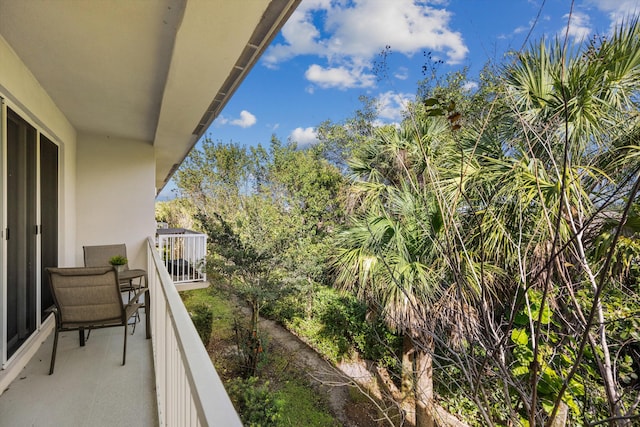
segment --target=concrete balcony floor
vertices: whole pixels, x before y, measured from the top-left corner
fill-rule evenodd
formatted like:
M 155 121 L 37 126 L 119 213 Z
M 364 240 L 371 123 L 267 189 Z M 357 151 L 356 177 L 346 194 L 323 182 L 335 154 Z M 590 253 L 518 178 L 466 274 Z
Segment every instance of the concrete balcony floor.
M 145 339 L 144 315 L 141 310 L 142 321 L 137 324 L 134 335 L 131 335 L 131 325 L 128 329 L 126 366 L 122 366 L 123 327 L 93 330 L 84 348 L 79 346 L 78 331 L 60 333 L 54 375 L 48 375 L 53 343 L 53 332 L 47 339 L 19 376 L 0 397 L 0 425 L 16 427 L 27 426 L 43 427 L 48 426 L 90 427 L 111 426 L 153 427 L 158 425 L 151 339 Z

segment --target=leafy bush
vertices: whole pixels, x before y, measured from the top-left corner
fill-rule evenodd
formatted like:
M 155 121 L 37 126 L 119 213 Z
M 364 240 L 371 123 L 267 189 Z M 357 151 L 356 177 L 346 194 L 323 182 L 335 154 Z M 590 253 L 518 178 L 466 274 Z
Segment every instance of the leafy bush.
M 206 305 L 213 314 L 212 329 L 211 340 L 233 340 L 234 333 L 233 328 L 233 321 L 235 317 L 234 306 L 229 303 L 229 297 L 224 291 L 212 286 L 205 289 L 199 289 L 180 292 L 180 295 L 189 313 L 193 312 L 193 308 L 200 305 Z
M 241 376 L 248 378 L 258 375 L 262 367 L 268 362 L 266 353 L 267 345 L 265 336 L 256 334 L 250 326 L 238 319 L 234 319 L 235 342 L 238 349 L 238 362 L 241 369 Z
M 278 421 L 281 417 L 281 412 L 283 408 L 283 403 L 280 399 L 274 398 L 275 394 L 270 391 L 268 381 L 262 384 L 258 384 L 258 378 L 254 377 L 246 379 L 238 378 L 230 380 L 226 386 L 227 391 L 243 423 L 247 427 L 266 427 L 278 425 Z
M 396 355 L 401 351 L 402 338 L 394 334 L 379 319 L 367 320 L 367 307 L 353 296 L 342 294 L 330 287 L 318 286 L 311 295 L 307 294 L 302 299 L 291 296 L 269 305 L 265 312 L 291 329 L 304 338 L 326 357 L 334 361 L 350 357 L 355 350 L 365 359 L 374 360 L 387 367 L 394 367 L 399 359 Z
M 267 317 L 279 321 L 284 324 L 296 318 L 301 318 L 305 317 L 305 306 L 308 305 L 310 297 L 300 294 L 292 293 L 293 294 L 286 295 L 276 301 L 268 303 L 263 307 L 262 314 Z
M 205 347 L 209 344 L 212 331 L 213 312 L 210 306 L 205 303 L 196 303 L 188 310 L 193 323 Z

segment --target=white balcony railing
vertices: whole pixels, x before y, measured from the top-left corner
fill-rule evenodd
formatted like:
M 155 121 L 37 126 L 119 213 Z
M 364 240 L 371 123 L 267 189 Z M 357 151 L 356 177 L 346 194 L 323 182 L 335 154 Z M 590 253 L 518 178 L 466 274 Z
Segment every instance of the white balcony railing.
M 157 235 L 158 249 L 167 270 L 172 277 L 174 283 L 178 283 L 206 281 L 206 274 L 205 263 L 207 251 L 206 250 L 207 235 L 184 229 L 176 229 L 164 228 L 157 230 Z
M 148 267 L 151 305 L 150 309 L 159 424 L 161 426 L 207 426 L 242 427 L 241 422 L 206 351 L 159 254 L 156 250 L 153 240 L 148 238 Z

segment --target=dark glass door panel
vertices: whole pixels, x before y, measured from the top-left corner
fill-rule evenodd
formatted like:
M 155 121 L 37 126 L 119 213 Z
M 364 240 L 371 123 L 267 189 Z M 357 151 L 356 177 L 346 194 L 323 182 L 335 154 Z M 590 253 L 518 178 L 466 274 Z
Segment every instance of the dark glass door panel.
M 42 135 L 40 137 L 40 171 L 41 235 L 41 309 L 44 317 L 44 311 L 53 304 L 53 300 L 50 289 L 49 278 L 44 269 L 47 267 L 57 267 L 58 259 L 58 146 Z
M 36 175 L 36 130 L 11 110 L 8 110 L 7 123 L 7 255 L 7 356 L 11 356 L 36 328 L 37 264 L 36 250 L 37 246 Z

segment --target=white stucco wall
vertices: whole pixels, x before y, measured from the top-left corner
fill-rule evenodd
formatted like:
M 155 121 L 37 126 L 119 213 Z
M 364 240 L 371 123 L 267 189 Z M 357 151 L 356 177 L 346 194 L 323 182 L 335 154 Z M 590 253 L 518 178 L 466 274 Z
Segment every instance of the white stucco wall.
M 72 265 L 76 257 L 76 193 L 75 189 L 76 181 L 76 131 L 66 118 L 57 107 L 32 74 L 2 37 L 0 37 L 0 96 L 5 99 L 7 106 L 12 109 L 58 145 L 60 158 L 59 175 L 59 265 Z
M 125 140 L 102 135 L 78 134 L 21 60 L 1 36 L 0 39 L 0 97 L 4 98 L 7 105 L 58 145 L 60 158 L 59 173 L 59 266 L 83 266 L 82 245 L 118 243 L 127 243 L 131 267 L 146 267 L 146 237 L 154 235 L 155 157 L 152 145 L 148 142 Z
M 78 137 L 77 160 L 77 240 L 76 245 L 79 249 L 76 258 L 76 265 L 83 265 L 82 246 L 126 243 L 130 268 L 146 268 L 146 238 L 155 235 L 155 162 L 153 146 L 147 142 L 123 139 L 109 136 L 79 133 Z

